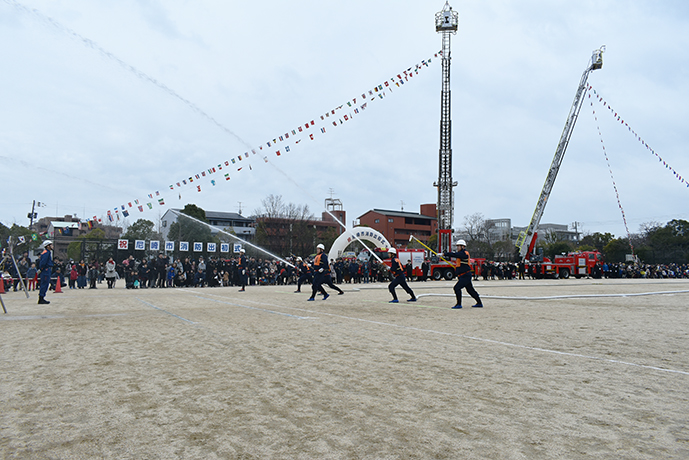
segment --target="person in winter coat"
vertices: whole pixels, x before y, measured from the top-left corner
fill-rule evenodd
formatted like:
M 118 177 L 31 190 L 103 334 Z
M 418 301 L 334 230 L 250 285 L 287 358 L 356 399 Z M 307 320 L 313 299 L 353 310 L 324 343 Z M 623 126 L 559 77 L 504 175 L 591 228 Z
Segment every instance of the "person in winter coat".
M 105 276 L 107 283 L 108 290 L 114 288 L 117 279 L 116 264 L 111 256 L 105 264 Z

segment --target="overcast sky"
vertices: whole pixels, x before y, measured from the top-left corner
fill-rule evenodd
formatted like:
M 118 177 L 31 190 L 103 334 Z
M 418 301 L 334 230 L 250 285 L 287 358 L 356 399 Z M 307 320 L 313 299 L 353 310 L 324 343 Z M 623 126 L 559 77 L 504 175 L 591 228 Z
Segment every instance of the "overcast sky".
M 307 206 L 319 217 L 330 194 L 342 201 L 350 222 L 374 207 L 418 212 L 420 204 L 437 202 L 441 66 L 436 59 L 405 84 L 337 128 L 330 125 L 312 141 L 306 138 L 278 157 L 272 148 L 224 170 L 232 176 L 228 182 L 218 173 L 171 192 L 168 186 L 232 159 L 310 121 L 332 109 L 348 102 L 442 49 L 433 16 L 444 7 L 444 1 L 410 0 L 289 1 L 125 0 L 0 0 L 0 62 L 4 63 L 0 91 L 0 222 L 27 226 L 32 200 L 48 203 L 38 216 L 75 214 L 81 218 L 105 217 L 108 210 L 159 191 L 166 204 L 142 213 L 134 209 L 128 221 L 145 218 L 155 222 L 167 208 L 193 203 L 207 210 L 253 213 L 268 194 L 281 195 L 284 201 Z M 606 44 L 603 69 L 592 73 L 589 82 L 641 137 L 680 175 L 689 177 L 689 103 L 689 2 L 677 1 L 456 0 L 450 3 L 460 16 L 458 33 L 452 37 L 451 57 L 453 177 L 459 184 L 455 189 L 455 228 L 461 227 L 465 216 L 480 212 L 487 218 L 511 218 L 514 226 L 529 224 L 582 74 L 594 49 Z M 626 233 L 592 109 L 587 98 L 541 222 L 568 224 L 577 221 L 585 232 Z M 689 219 L 689 190 L 597 101 L 598 124 L 631 233 L 644 222 Z

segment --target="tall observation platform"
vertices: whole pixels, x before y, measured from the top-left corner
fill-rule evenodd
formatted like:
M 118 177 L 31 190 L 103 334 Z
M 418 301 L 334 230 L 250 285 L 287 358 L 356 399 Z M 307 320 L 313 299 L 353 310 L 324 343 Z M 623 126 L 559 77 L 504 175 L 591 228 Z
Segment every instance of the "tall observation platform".
M 439 162 L 439 172 L 438 181 L 434 184 L 438 192 L 437 208 L 439 233 L 438 238 L 438 252 L 447 252 L 451 250 L 451 242 L 454 208 L 454 196 L 453 187 L 458 184 L 452 180 L 451 116 L 450 67 L 451 60 L 450 49 L 450 36 L 457 33 L 458 23 L 458 13 L 454 12 L 447 0 L 442 11 L 436 13 L 435 18 L 436 31 L 442 35 L 442 79 L 441 102 L 440 135 Z

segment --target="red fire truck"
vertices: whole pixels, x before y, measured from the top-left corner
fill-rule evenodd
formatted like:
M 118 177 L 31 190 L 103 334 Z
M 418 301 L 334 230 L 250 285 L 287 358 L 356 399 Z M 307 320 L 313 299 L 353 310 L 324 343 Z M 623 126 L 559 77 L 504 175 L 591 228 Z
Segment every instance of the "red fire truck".
M 427 256 L 427 251 L 420 249 L 405 249 L 401 248 L 397 250 L 397 256 L 402 264 L 406 265 L 409 260 L 411 260 L 413 269 L 412 274 L 416 277 L 420 277 L 423 275 L 421 266 Z M 452 280 L 455 276 L 455 266 L 440 259 L 435 255 L 430 255 L 429 277 L 435 280 Z M 391 267 L 390 254 L 385 250 L 375 249 L 376 253 L 387 266 Z M 472 266 L 472 270 L 478 269 L 486 260 L 481 258 L 477 259 L 472 258 L 470 261 Z
M 421 266 L 427 253 L 422 249 L 397 249 L 397 256 L 402 264 L 405 265 L 411 260 L 413 269 L 412 272 L 413 276 L 418 277 L 422 276 Z M 376 254 L 383 262 L 383 263 L 389 267 L 391 266 L 391 258 L 387 250 L 382 250 L 377 248 L 375 250 Z
M 590 276 L 593 268 L 596 264 L 603 264 L 602 254 L 597 251 L 583 251 L 581 252 L 571 252 L 565 255 L 555 256 L 553 261 L 546 257 L 532 256 L 528 261 L 527 266 L 527 271 L 533 278 L 559 278 L 566 279 L 572 276 L 577 278 Z
M 452 280 L 455 276 L 455 266 L 447 263 L 435 255 L 431 255 L 430 260 L 431 261 L 430 268 L 430 275 L 432 279 L 437 280 L 445 279 L 446 280 Z M 482 265 L 486 262 L 486 258 L 471 258 L 470 261 L 472 272 L 476 273 L 476 270 L 480 270 Z M 451 262 L 456 264 L 457 260 L 448 260 Z

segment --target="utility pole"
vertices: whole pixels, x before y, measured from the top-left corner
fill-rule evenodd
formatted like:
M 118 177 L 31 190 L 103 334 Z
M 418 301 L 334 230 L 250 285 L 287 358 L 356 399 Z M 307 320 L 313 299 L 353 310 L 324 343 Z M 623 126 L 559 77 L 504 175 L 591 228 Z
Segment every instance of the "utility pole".
M 453 187 L 458 184 L 452 180 L 451 118 L 450 77 L 450 36 L 457 33 L 458 21 L 458 13 L 454 12 L 447 0 L 444 9 L 435 15 L 436 32 L 441 33 L 442 37 L 442 79 L 440 133 L 439 166 L 439 175 L 438 180 L 434 185 L 438 190 L 437 212 L 439 233 L 438 242 L 438 252 L 449 252 L 451 248 L 451 239 L 453 219 L 453 201 L 454 196 Z
M 29 230 L 32 230 L 33 228 L 33 220 L 37 217 L 37 213 L 35 213 L 36 200 L 33 200 L 31 212 L 26 216 L 29 218 L 30 218 L 30 223 Z
M 579 236 L 579 234 L 578 227 L 582 224 L 576 221 L 571 224 L 571 227 L 575 230 L 576 241 L 578 242 L 580 241 Z
M 33 199 L 32 205 L 32 209 L 30 213 L 26 215 L 28 216 L 26 217 L 30 219 L 30 223 L 29 230 L 33 230 L 33 225 L 34 219 L 38 218 L 37 217 L 37 213 L 35 212 L 35 208 L 38 207 L 44 207 L 47 205 L 44 203 L 38 202 L 34 200 Z

